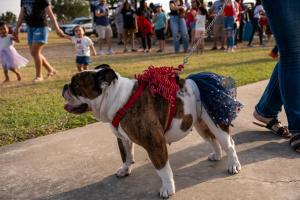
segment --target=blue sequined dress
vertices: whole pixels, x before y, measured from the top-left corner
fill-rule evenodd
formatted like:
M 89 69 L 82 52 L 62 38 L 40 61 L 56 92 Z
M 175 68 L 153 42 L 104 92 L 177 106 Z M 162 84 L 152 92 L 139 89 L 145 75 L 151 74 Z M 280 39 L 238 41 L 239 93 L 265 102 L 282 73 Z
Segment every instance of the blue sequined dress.
M 216 125 L 223 125 L 227 126 L 232 125 L 232 121 L 237 117 L 237 114 L 243 106 L 240 102 L 236 100 L 236 90 L 235 81 L 230 77 L 225 77 L 214 73 L 208 72 L 203 72 L 189 75 L 187 78 L 195 82 L 199 90 L 200 94 L 200 98 L 202 103 L 209 115 Z

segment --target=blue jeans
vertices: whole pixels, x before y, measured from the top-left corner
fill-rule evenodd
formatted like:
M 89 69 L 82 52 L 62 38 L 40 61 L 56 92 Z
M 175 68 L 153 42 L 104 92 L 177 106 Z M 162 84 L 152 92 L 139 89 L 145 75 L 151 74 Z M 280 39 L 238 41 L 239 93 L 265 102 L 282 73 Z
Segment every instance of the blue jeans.
M 234 44 L 234 34 L 235 36 L 234 27 L 234 17 L 232 16 L 225 16 L 224 19 L 224 28 L 226 33 L 227 39 L 227 48 L 233 48 Z
M 253 28 L 252 32 L 248 45 L 251 45 L 253 39 L 256 31 L 260 32 L 259 33 L 259 37 L 260 45 L 263 45 L 263 29 L 260 24 L 259 21 L 259 19 L 257 18 L 252 18 L 254 19 L 250 22 L 252 22 L 252 26 Z
M 49 31 L 47 26 L 45 27 L 32 27 L 28 26 L 27 31 L 27 35 L 28 45 L 32 45 L 33 43 L 37 43 L 46 44 L 48 41 L 48 33 Z
M 300 1 L 288 0 L 283 1 L 281 0 L 263 0 L 263 4 L 270 22 L 271 27 L 280 53 L 280 59 L 276 66 L 266 89 L 258 104 L 257 104 L 255 108 L 258 113 L 264 117 L 273 117 L 277 118 L 278 113 L 280 112 L 283 104 L 285 109 L 288 121 L 288 127 L 291 133 L 300 132 L 300 39 L 299 35 L 300 31 Z
M 182 18 L 178 16 L 170 16 L 170 24 L 172 33 L 173 41 L 173 45 L 176 53 L 178 53 L 180 49 L 180 38 L 182 39 L 184 50 L 187 51 L 189 47 L 188 34 L 186 24 L 184 18 Z

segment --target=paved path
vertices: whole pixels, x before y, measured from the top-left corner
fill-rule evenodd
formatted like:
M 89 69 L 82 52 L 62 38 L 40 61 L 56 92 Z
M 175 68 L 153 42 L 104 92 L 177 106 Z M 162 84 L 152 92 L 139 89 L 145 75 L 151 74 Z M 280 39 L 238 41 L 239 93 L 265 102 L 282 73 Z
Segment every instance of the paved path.
M 115 138 L 107 124 L 97 123 L 83 127 L 7 146 L 0 148 L 0 200 L 16 199 L 79 200 L 88 200 L 159 199 L 157 193 L 161 183 L 144 150 L 136 146 L 136 163 L 131 176 L 123 179 L 118 179 L 113 175 L 121 163 Z M 232 176 L 228 175 L 226 169 L 227 162 L 225 157 L 221 162 L 211 162 L 207 160 L 207 155 L 210 151 L 208 146 L 194 131 L 182 140 L 170 146 L 170 161 L 174 174 L 177 192 L 171 199 L 178 200 L 236 200 L 240 199 L 247 200 L 300 200 L 300 156 L 289 149 L 287 141 L 271 134 L 262 128 L 252 125 L 252 111 L 265 86 L 266 81 L 241 87 L 238 91 L 238 98 L 244 103 L 245 107 L 236 121 L 234 129 L 234 139 L 236 143 L 239 158 L 243 167 L 240 174 Z

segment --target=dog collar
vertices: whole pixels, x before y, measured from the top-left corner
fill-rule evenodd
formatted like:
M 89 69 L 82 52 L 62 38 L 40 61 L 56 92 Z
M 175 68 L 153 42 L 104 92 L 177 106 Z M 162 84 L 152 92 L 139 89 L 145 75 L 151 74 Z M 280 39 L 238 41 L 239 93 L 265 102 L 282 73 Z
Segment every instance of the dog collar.
M 142 82 L 138 87 L 134 94 L 133 94 L 127 102 L 122 108 L 118 110 L 115 116 L 112 121 L 112 125 L 117 129 L 119 125 L 120 122 L 130 108 L 131 108 L 141 95 L 144 90 L 145 90 L 147 84 L 144 82 Z

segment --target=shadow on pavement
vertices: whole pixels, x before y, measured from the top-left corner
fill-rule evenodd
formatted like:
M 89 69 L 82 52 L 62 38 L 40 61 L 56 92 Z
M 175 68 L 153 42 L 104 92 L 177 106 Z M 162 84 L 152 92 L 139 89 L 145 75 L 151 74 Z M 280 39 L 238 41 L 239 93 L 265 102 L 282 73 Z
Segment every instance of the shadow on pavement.
M 120 179 L 114 175 L 108 176 L 96 183 L 79 188 L 67 192 L 40 199 L 47 200 L 81 200 L 85 199 L 94 200 L 134 199 L 158 199 L 158 192 L 161 185 L 160 179 L 156 173 L 151 163 L 133 169 L 132 174 L 128 177 Z M 228 178 L 235 179 L 242 178 L 243 171 L 239 174 L 231 177 L 227 172 L 227 156 L 223 157 L 222 161 L 216 162 L 207 161 L 206 157 L 210 150 L 209 145 L 205 143 L 201 143 L 170 155 L 170 162 L 173 170 L 176 187 L 177 192 L 201 183 L 222 178 Z M 293 159 L 298 158 L 297 154 L 290 150 L 288 145 L 288 141 L 267 132 L 256 132 L 246 131 L 238 133 L 233 136 L 238 150 L 238 155 L 242 166 L 255 163 L 259 165 L 259 162 L 275 158 Z M 254 147 L 252 146 L 251 143 L 255 143 Z

